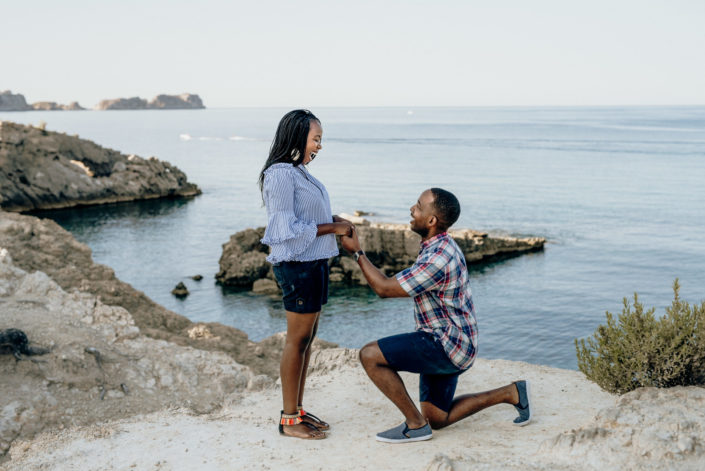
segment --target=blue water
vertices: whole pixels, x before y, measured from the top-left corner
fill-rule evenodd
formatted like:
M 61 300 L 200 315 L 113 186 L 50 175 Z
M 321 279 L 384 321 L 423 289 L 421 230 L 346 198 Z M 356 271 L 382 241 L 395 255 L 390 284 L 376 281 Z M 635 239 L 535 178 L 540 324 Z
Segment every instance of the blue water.
M 606 107 L 602 108 L 420 108 L 315 109 L 324 129 L 323 150 L 310 168 L 330 191 L 334 212 L 373 211 L 376 220 L 408 223 L 409 208 L 423 189 L 438 185 L 458 195 L 463 211 L 457 226 L 504 234 L 547 237 L 546 250 L 470 270 L 480 329 L 480 357 L 518 360 L 576 369 L 573 338 L 591 335 L 607 311 L 621 312 L 622 298 L 638 292 L 643 301 L 661 311 L 672 300 L 671 283 L 679 276 L 682 298 L 695 303 L 705 298 L 705 107 Z M 75 134 L 119 151 L 168 160 L 186 172 L 204 193 L 194 200 L 142 202 L 42 213 L 56 220 L 93 249 L 94 259 L 115 269 L 117 275 L 163 305 L 196 321 L 216 321 L 242 329 L 255 341 L 285 329 L 285 319 L 280 300 L 222 288 L 214 283 L 222 246 L 238 230 L 266 224 L 256 184 L 278 120 L 287 109 L 214 109 L 191 111 L 50 112 L 0 113 L 0 119 L 36 124 L 45 120 L 48 129 Z M 322 338 L 350 347 L 359 347 L 372 339 L 413 329 L 412 304 L 410 299 L 379 300 L 366 288 L 336 289 L 324 311 L 319 333 Z M 174 298 L 169 291 L 182 280 L 192 292 L 184 301 Z M 206 277 L 200 283 L 187 278 L 197 273 Z

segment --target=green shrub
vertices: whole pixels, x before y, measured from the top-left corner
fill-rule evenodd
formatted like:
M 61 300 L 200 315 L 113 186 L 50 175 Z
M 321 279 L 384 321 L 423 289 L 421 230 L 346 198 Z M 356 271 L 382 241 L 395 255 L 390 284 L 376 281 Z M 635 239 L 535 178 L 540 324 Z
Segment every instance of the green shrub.
M 579 369 L 591 380 L 607 391 L 622 394 L 637 388 L 646 386 L 665 387 L 705 384 L 705 300 L 699 305 L 691 306 L 679 297 L 680 286 L 677 279 L 673 283 L 674 300 L 662 318 L 655 318 L 655 308 L 645 310 L 635 292 L 632 306 L 625 297 L 622 314 L 616 319 L 610 312 L 606 312 L 607 324 L 599 326 L 592 337 L 575 341 Z

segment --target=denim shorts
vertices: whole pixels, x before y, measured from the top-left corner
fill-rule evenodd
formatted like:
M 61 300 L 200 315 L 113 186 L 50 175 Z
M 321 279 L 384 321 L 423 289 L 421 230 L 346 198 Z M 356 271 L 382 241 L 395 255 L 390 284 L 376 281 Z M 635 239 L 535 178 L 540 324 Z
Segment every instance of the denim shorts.
M 419 388 L 420 401 L 429 402 L 446 412 L 449 412 L 453 401 L 459 375 L 468 370 L 461 370 L 450 361 L 440 341 L 433 334 L 421 331 L 396 335 L 378 340 L 378 344 L 387 362 L 394 370 L 420 373 Z
M 284 306 L 287 311 L 299 313 L 313 313 L 320 312 L 323 305 L 327 303 L 328 294 L 329 268 L 327 259 L 304 262 L 287 261 L 274 264 L 273 269 L 275 276 L 283 292 L 283 300 Z

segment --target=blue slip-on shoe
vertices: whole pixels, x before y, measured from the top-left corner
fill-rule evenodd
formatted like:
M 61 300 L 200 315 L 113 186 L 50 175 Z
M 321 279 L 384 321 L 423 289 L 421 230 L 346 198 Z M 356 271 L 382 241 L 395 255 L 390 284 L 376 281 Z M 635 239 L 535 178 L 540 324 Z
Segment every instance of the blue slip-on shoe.
M 406 423 L 404 422 L 398 426 L 383 432 L 377 434 L 375 440 L 388 443 L 402 443 L 428 440 L 432 438 L 432 429 L 428 423 L 422 427 L 415 429 L 409 429 Z
M 515 407 L 519 415 L 518 417 L 514 419 L 513 424 L 517 426 L 524 426 L 529 424 L 532 418 L 532 414 L 530 402 L 530 387 L 529 382 L 525 380 L 514 382 L 517 388 L 519 397 L 519 403 L 513 407 Z

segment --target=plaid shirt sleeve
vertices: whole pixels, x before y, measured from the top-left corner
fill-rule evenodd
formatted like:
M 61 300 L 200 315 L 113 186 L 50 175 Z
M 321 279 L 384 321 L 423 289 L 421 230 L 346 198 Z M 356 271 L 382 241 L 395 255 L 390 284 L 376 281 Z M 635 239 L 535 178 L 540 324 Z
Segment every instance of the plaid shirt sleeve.
M 446 280 L 445 264 L 435 264 L 433 257 L 423 261 L 418 261 L 408 268 L 396 274 L 396 278 L 402 287 L 410 297 L 415 297 L 427 291 L 438 288 Z

